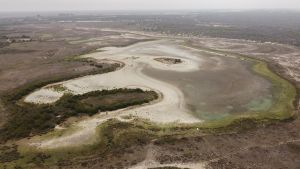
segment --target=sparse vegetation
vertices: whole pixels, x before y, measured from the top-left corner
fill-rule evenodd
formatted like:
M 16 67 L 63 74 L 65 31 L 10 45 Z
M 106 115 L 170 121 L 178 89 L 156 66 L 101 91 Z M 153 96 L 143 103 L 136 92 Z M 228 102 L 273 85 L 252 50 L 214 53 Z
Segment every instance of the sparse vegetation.
M 17 145 L 8 146 L 2 145 L 4 146 L 0 146 L 0 163 L 5 163 L 14 161 L 19 159 L 20 158 L 21 158 L 20 154 L 17 149 Z
M 169 64 L 178 64 L 182 63 L 182 60 L 181 59 L 173 58 L 156 58 L 153 60 L 155 60 L 162 63 Z
M 153 124 L 141 121 L 137 121 L 132 123 L 122 122 L 115 120 L 110 120 L 99 126 L 98 131 L 100 135 L 99 136 L 101 143 L 105 143 L 111 149 L 122 149 L 127 148 L 134 145 L 144 145 L 150 142 L 153 138 L 157 137 L 157 131 L 161 130 L 158 126 L 154 126 Z
M 50 166 L 54 164 L 62 167 L 67 166 L 74 164 L 78 164 L 82 159 L 83 163 L 86 159 L 102 156 L 104 160 L 105 159 L 111 156 L 118 156 L 132 150 L 130 148 L 133 146 L 143 146 L 149 143 L 153 139 L 158 137 L 159 130 L 160 132 L 163 129 L 147 121 L 137 120 L 130 122 L 122 122 L 114 119 L 110 119 L 112 120 L 107 121 L 100 125 L 97 129 L 97 137 L 99 137 L 98 141 L 95 145 L 72 148 L 55 149 L 43 151 L 30 147 L 26 146 L 22 146 L 18 148 L 18 153 L 20 153 L 20 156 L 16 156 L 10 163 L 0 163 L 0 168 L 6 165 L 9 165 L 13 167 L 17 166 L 21 166 L 25 168 L 39 167 L 43 167 Z M 80 154 L 80 158 L 78 157 Z
M 67 88 L 60 84 L 56 84 L 56 85 L 49 86 L 49 88 L 53 89 L 54 91 L 63 92 L 67 90 Z

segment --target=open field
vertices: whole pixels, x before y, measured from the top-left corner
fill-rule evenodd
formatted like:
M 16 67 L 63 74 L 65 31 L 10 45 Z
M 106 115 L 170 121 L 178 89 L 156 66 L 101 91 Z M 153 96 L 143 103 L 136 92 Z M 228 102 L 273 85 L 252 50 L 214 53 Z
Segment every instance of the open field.
M 13 117 L 6 112 L 17 114 L 21 113 L 9 107 L 8 101 L 19 106 L 30 104 L 29 111 L 41 107 L 46 107 L 40 111 L 45 113 L 53 106 L 68 102 L 67 106 L 61 112 L 70 114 L 42 132 L 30 132 L 26 135 L 12 139 L 0 146 L 0 168 L 58 168 L 161 168 L 165 167 L 174 168 L 296 168 L 300 165 L 299 152 L 300 134 L 298 130 L 300 123 L 298 116 L 299 104 L 297 93 L 300 87 L 299 74 L 299 51 L 298 47 L 269 43 L 260 43 L 251 41 L 216 38 L 194 37 L 160 34 L 155 31 L 149 33 L 137 30 L 117 30 L 113 22 L 104 22 L 98 27 L 96 22 L 63 22 L 51 23 L 47 26 L 36 24 L 24 24 L 21 28 L 36 31 L 32 42 L 13 43 L 0 49 L 3 66 L 0 73 L 1 91 L 0 113 L 9 119 Z M 123 93 L 118 88 L 134 92 Z M 5 127 L 7 119 L 1 118 Z M 39 116 L 32 116 L 36 123 Z M 72 114 L 73 109 L 77 112 L 79 116 Z M 58 33 L 54 33 L 57 29 L 64 30 Z M 109 29 L 103 29 L 103 23 Z M 119 91 L 104 94 L 107 91 Z M 21 31 L 16 26 L 16 32 Z M 105 107 L 111 104 L 113 108 Z M 64 114 L 54 114 L 58 117 Z M 157 58 L 164 59 L 157 62 Z

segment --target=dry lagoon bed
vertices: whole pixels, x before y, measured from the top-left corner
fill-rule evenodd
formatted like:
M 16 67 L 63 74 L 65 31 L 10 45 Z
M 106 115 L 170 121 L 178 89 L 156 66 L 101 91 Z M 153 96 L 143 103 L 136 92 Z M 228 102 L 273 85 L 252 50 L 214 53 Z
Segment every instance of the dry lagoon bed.
M 215 52 L 200 50 L 186 46 L 184 40 L 172 39 L 163 39 L 154 41 L 138 43 L 127 47 L 110 47 L 102 48 L 97 52 L 81 56 L 83 58 L 91 58 L 95 59 L 99 62 L 120 62 L 124 63 L 124 67 L 116 71 L 104 74 L 87 76 L 57 83 L 49 85 L 37 90 L 25 97 L 24 101 L 39 104 L 50 104 L 60 99 L 65 93 L 82 94 L 93 91 L 99 90 L 121 88 L 140 88 L 146 90 L 153 90 L 160 94 L 160 99 L 146 105 L 133 107 L 105 113 L 100 113 L 72 125 L 76 131 L 53 138 L 42 140 L 35 138 L 29 143 L 40 148 L 55 148 L 91 144 L 94 142 L 94 138 L 97 126 L 109 119 L 116 118 L 120 120 L 128 120 L 121 118 L 125 116 L 131 116 L 149 120 L 156 123 L 200 123 L 205 120 L 221 118 L 229 115 L 241 113 L 251 113 L 251 107 L 258 106 L 263 110 L 268 108 L 272 102 L 270 94 L 271 86 L 270 82 L 252 72 L 249 68 L 251 64 L 234 56 L 228 56 Z M 180 59 L 182 62 L 178 64 L 167 64 L 154 60 L 157 58 L 169 58 Z M 61 85 L 65 90 L 56 90 L 53 86 Z M 57 126 L 56 130 L 62 129 Z
M 70 92 L 74 94 L 81 94 L 97 90 L 120 88 L 138 88 L 156 91 L 161 94 L 161 99 L 151 104 L 144 106 L 119 110 L 107 113 L 102 113 L 80 122 L 75 125 L 79 127 L 78 131 L 70 135 L 63 136 L 45 141 L 31 144 L 44 148 L 55 148 L 63 146 L 68 146 L 84 144 L 90 144 L 91 137 L 95 134 L 96 127 L 102 122 L 112 118 L 117 118 L 122 120 L 121 116 L 131 115 L 142 118 L 161 123 L 175 122 L 186 123 L 192 123 L 201 122 L 202 120 L 197 118 L 190 114 L 185 106 L 184 97 L 181 91 L 173 85 L 160 81 L 145 75 L 141 71 L 144 67 L 149 66 L 157 69 L 187 72 L 188 71 L 195 71 L 199 69 L 201 62 L 197 57 L 185 50 L 180 50 L 169 44 L 169 41 L 158 41 L 154 42 L 149 42 L 141 43 L 127 47 L 121 48 L 102 48 L 100 52 L 81 56 L 85 58 L 94 58 L 100 61 L 112 60 L 115 61 L 122 62 L 126 65 L 121 69 L 114 72 L 98 75 L 88 76 L 58 83 L 67 89 L 65 92 Z M 53 103 L 63 96 L 64 92 L 55 90 L 48 86 L 38 90 L 29 95 L 25 98 L 25 102 L 38 103 Z M 169 57 L 181 57 L 183 64 L 167 65 L 153 59 L 157 57 L 161 57 L 162 54 Z M 151 50 L 148 46 L 154 46 L 159 44 L 166 48 L 166 52 L 151 55 Z M 143 50 L 137 51 L 137 49 L 143 49 L 146 45 L 148 50 Z
M 95 35 L 93 32 L 101 29 L 80 26 L 79 30 L 85 33 L 92 32 L 92 36 L 84 37 L 75 30 L 74 34 L 75 38 L 65 39 L 66 43 L 77 44 L 72 51 L 61 49 L 65 42 L 61 44 L 56 42 L 43 43 L 17 44 L 27 49 L 30 44 L 34 50 L 38 44 L 46 46 L 44 50 L 48 51 L 49 43 L 57 47 L 59 56 L 70 56 L 86 52 L 84 43 L 91 47 L 100 49 L 94 53 L 83 56 L 85 58 L 95 58 L 99 62 L 124 63 L 124 67 L 116 71 L 107 74 L 88 76 L 48 85 L 34 92 L 26 97 L 26 101 L 36 103 L 53 103 L 66 93 L 80 94 L 95 90 L 108 89 L 124 87 L 141 88 L 155 91 L 160 94 L 160 98 L 151 103 L 111 112 L 102 112 L 91 117 L 71 118 L 48 134 L 21 140 L 21 147 L 29 148 L 30 152 L 36 148 L 43 153 L 59 150 L 63 151 L 64 157 L 67 156 L 64 147 L 70 147 L 91 144 L 95 141 L 96 127 L 111 118 L 117 118 L 123 121 L 132 121 L 128 117 L 137 117 L 150 119 L 159 123 L 172 122 L 176 125 L 180 122 L 202 124 L 211 119 L 222 118 L 231 115 L 235 116 L 251 114 L 254 108 L 266 110 L 273 105 L 273 85 L 269 79 L 261 76 L 251 70 L 252 63 L 236 57 L 239 53 L 248 56 L 265 60 L 272 65 L 276 64 L 280 65 L 272 69 L 282 76 L 292 81 L 299 87 L 299 56 L 300 50 L 296 47 L 271 43 L 262 43 L 240 40 L 214 38 L 178 37 L 130 31 L 122 31 L 110 29 L 102 29 L 103 33 Z M 142 168 L 172 166 L 192 168 L 298 168 L 299 164 L 299 131 L 299 118 L 288 122 L 279 122 L 274 125 L 266 125 L 241 132 L 230 131 L 229 133 L 215 134 L 204 134 L 201 130 L 192 136 L 181 136 L 174 140 L 174 144 L 168 143 L 157 145 L 153 139 L 145 148 L 138 145 L 131 147 L 134 151 L 124 151 L 124 158 L 118 153 L 108 158 L 98 154 L 88 157 L 76 157 L 74 163 L 68 164 L 63 168 L 97 168 L 105 166 L 101 168 L 120 168 L 124 166 L 136 168 Z M 41 72 L 42 68 L 48 67 L 56 71 L 43 70 L 49 74 L 54 74 L 58 70 L 56 61 L 47 66 L 33 60 L 43 60 L 47 63 L 54 57 L 55 51 L 49 53 L 52 57 L 45 56 L 41 53 L 29 53 L 21 57 L 11 61 L 12 54 L 8 57 L 4 56 L 2 79 L 10 78 L 10 80 L 4 80 L 2 86 L 3 91 L 7 90 L 5 86 L 23 85 L 28 79 L 27 75 L 34 76 L 38 74 L 45 79 L 50 78 Z M 155 61 L 155 58 L 170 58 L 181 59 L 183 63 L 172 65 Z M 70 74 L 70 70 L 76 70 L 80 66 L 72 65 L 67 66 L 67 61 L 60 64 L 63 69 L 64 74 Z M 20 69 L 20 74 L 7 72 L 9 66 Z M 158 41 L 136 43 L 150 39 L 163 39 Z M 25 62 L 31 64 L 16 64 L 16 61 Z M 69 26 L 68 31 L 74 28 L 74 24 Z M 89 166 L 83 166 L 88 160 Z M 252 99 L 259 95 L 259 100 Z M 58 26 L 56 30 L 64 30 Z M 30 56 L 37 56 L 30 60 Z M 125 116 L 130 113 L 134 116 Z M 28 142 L 33 147 L 28 147 Z M 108 46 L 120 46 L 106 48 Z M 31 160 L 27 163 L 31 165 Z M 228 52 L 233 54 L 224 54 Z

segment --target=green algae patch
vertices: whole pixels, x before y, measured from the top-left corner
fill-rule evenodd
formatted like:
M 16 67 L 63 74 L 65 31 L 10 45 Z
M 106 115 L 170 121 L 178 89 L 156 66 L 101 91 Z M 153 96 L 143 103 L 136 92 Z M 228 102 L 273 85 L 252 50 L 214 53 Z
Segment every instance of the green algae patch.
M 238 115 L 228 115 L 222 119 L 214 120 L 208 120 L 201 124 L 205 128 L 217 128 L 224 127 L 228 126 L 237 121 L 241 121 L 250 119 L 254 121 L 261 122 L 284 120 L 294 118 L 295 114 L 295 102 L 297 98 L 297 90 L 295 86 L 287 80 L 281 77 L 277 74 L 272 71 L 269 66 L 266 62 L 246 55 L 229 52 L 214 49 L 194 47 L 193 45 L 189 44 L 192 47 L 210 52 L 221 54 L 225 57 L 233 56 L 240 60 L 253 62 L 253 66 L 251 68 L 252 71 L 258 75 L 270 81 L 272 85 L 272 95 L 270 99 L 266 98 L 259 100 L 254 100 L 247 105 L 249 109 L 256 110 L 253 112 L 245 112 Z
M 247 108 L 252 111 L 261 111 L 270 109 L 272 106 L 272 99 L 270 98 L 257 98 L 259 99 L 255 99 L 250 102 L 247 104 Z
M 295 107 L 294 102 L 297 97 L 297 90 L 293 84 L 286 80 L 282 78 L 269 69 L 268 64 L 262 61 L 239 55 L 240 58 L 250 60 L 256 63 L 252 67 L 253 71 L 259 75 L 271 81 L 273 93 L 272 94 L 272 101 L 269 99 L 255 100 L 247 105 L 253 110 L 257 110 L 254 112 L 241 114 L 239 115 L 229 115 L 222 119 L 218 120 L 206 121 L 199 126 L 200 128 L 205 129 L 209 129 L 216 130 L 222 128 L 226 130 L 230 129 L 234 126 L 239 126 L 242 128 L 250 128 L 257 124 L 270 123 L 270 122 L 286 120 L 294 118 L 295 114 Z M 268 107 L 268 110 L 260 111 L 260 110 L 265 108 Z M 251 122 L 251 125 L 246 123 Z
M 268 79 L 272 82 L 274 90 L 273 94 L 274 102 L 274 103 L 270 109 L 267 113 L 269 116 L 269 118 L 272 118 L 276 120 L 283 120 L 288 118 L 294 115 L 294 113 L 295 107 L 294 102 L 297 96 L 297 91 L 295 87 L 290 83 L 286 80 L 282 78 L 270 70 L 265 62 L 259 61 L 256 62 L 258 63 L 254 65 L 253 70 L 260 75 L 261 75 Z

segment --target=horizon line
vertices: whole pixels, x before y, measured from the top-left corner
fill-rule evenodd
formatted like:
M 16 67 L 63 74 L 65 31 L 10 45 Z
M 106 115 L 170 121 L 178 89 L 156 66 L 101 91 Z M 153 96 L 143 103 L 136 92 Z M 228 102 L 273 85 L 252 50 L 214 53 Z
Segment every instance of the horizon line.
M 300 8 L 204 8 L 194 9 L 190 8 L 192 9 L 73 9 L 57 10 L 53 9 L 45 10 L 0 10 L 0 13 L 5 13 L 12 12 L 17 13 L 17 12 L 21 13 L 26 12 L 33 12 L 31 13 L 38 12 L 147 12 L 156 11 L 163 12 L 182 11 L 233 11 L 231 12 L 238 11 L 300 11 Z

